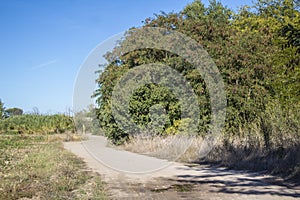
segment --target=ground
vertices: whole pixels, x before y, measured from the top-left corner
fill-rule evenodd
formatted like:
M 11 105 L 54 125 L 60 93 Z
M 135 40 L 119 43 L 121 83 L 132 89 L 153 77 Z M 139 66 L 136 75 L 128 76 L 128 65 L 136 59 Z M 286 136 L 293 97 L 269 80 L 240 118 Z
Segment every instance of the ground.
M 100 174 L 101 178 L 106 184 L 106 189 L 110 199 L 116 199 L 193 199 L 198 199 L 213 200 L 220 199 L 224 200 L 241 199 L 262 199 L 260 200 L 275 199 L 296 199 L 300 198 L 300 188 L 294 187 L 285 183 L 278 178 L 260 173 L 253 173 L 242 171 L 229 170 L 224 168 L 199 165 L 186 165 L 181 163 L 171 162 L 129 152 L 117 150 L 106 145 L 106 139 L 101 136 L 90 136 L 88 141 L 64 143 L 64 147 L 83 159 L 91 170 Z

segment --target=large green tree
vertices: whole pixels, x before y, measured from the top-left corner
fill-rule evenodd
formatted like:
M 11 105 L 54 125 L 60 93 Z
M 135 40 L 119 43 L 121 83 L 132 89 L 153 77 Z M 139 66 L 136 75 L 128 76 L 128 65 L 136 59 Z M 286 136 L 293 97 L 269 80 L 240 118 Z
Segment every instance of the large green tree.
M 201 1 L 197 0 L 186 6 L 180 13 L 161 13 L 145 20 L 144 27 L 161 27 L 180 32 L 194 39 L 205 48 L 216 64 L 220 71 L 225 82 L 227 97 L 227 116 L 225 128 L 226 135 L 237 135 L 242 136 L 246 133 L 263 132 L 265 140 L 269 140 L 269 130 L 265 120 L 269 111 L 277 107 L 275 101 L 279 100 L 284 108 L 299 103 L 299 61 L 297 53 L 298 49 L 297 45 L 298 37 L 297 32 L 299 24 L 299 11 L 292 0 L 259 0 L 252 6 L 243 7 L 235 13 L 219 2 L 211 0 L 207 8 Z M 206 133 L 210 119 L 209 95 L 204 80 L 191 64 L 178 56 L 166 51 L 150 49 L 142 49 L 117 57 L 116 49 L 106 55 L 107 60 L 111 62 L 97 80 L 99 87 L 95 94 L 99 106 L 98 115 L 101 124 L 106 130 L 106 135 L 115 142 L 121 141 L 128 136 L 117 125 L 111 111 L 111 99 L 113 88 L 121 77 L 130 69 L 143 64 L 159 62 L 170 66 L 182 74 L 190 83 L 198 97 L 200 112 L 199 133 Z M 161 99 L 156 96 L 161 92 L 168 94 L 167 89 L 151 86 L 146 86 L 139 89 L 131 99 L 131 113 L 135 123 L 143 125 L 149 122 L 149 107 L 159 99 L 167 107 L 169 100 L 174 105 L 169 113 L 173 113 L 173 120 L 180 120 L 180 114 L 176 100 L 171 98 Z M 279 34 L 281 29 L 290 24 L 284 35 Z M 174 126 L 174 121 L 170 121 L 166 128 Z M 140 115 L 140 106 L 144 106 Z

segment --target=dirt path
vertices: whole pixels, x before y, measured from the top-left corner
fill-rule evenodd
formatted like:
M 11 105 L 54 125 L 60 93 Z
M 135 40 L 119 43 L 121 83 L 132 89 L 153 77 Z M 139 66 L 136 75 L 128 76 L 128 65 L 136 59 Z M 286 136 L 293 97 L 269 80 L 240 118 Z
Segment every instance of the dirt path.
M 161 200 L 166 199 L 203 199 L 207 200 L 212 199 L 228 200 L 237 199 L 264 199 L 300 199 L 300 189 L 289 187 L 276 181 L 274 177 L 268 176 L 264 176 L 258 173 L 250 173 L 239 171 L 228 170 L 221 168 L 214 168 L 202 166 L 188 166 L 178 163 L 172 163 L 167 161 L 123 151 L 116 150 L 106 146 L 106 138 L 99 136 L 90 136 L 89 140 L 81 142 L 72 142 L 64 143 L 65 148 L 84 159 L 90 169 L 100 174 L 104 182 L 107 183 L 107 187 L 111 199 L 157 199 Z M 160 168 L 164 168 L 159 170 L 152 171 Z

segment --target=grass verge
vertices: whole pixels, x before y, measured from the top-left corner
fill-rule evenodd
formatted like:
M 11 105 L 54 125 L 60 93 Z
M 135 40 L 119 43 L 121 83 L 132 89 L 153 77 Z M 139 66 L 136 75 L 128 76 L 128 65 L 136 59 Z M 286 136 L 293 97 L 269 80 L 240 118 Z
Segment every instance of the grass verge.
M 87 171 L 84 162 L 69 152 L 63 149 L 61 141 L 54 140 L 49 143 L 47 136 L 21 135 L 0 135 L 0 199 L 12 200 L 15 199 L 106 199 L 103 184 L 97 175 Z
M 149 136 L 145 137 L 140 136 L 134 137 L 129 140 L 122 145 L 116 146 L 116 148 L 124 150 L 142 154 L 172 161 L 177 160 L 183 162 L 192 162 L 198 158 L 198 149 L 201 145 L 203 140 L 200 138 L 196 139 L 188 136 L 182 135 L 171 135 L 169 136 L 157 136 L 153 137 Z
M 208 155 L 208 156 L 203 159 L 199 160 L 200 163 L 210 163 L 215 164 L 217 163 L 223 166 L 233 169 L 237 169 L 255 171 L 264 171 L 271 174 L 279 176 L 290 182 L 293 182 L 298 185 L 300 184 L 300 141 L 296 141 L 292 143 L 291 140 L 283 141 L 279 144 L 270 145 L 270 147 L 266 148 L 262 139 L 257 138 L 247 139 L 235 138 L 230 140 L 227 138 L 223 138 Z
M 263 171 L 275 175 L 280 176 L 289 181 L 299 184 L 300 170 L 300 142 L 295 140 L 292 144 L 290 139 L 272 145 L 267 149 L 262 139 L 258 137 L 235 138 L 230 140 L 221 137 L 218 143 L 206 157 L 201 158 L 200 151 L 203 141 L 202 137 L 190 138 L 182 136 L 171 135 L 166 137 L 157 136 L 153 137 L 137 137 L 131 138 L 128 142 L 116 147 L 120 149 L 151 156 L 172 161 L 175 160 L 186 163 L 200 163 L 224 166 L 233 169 L 256 171 Z

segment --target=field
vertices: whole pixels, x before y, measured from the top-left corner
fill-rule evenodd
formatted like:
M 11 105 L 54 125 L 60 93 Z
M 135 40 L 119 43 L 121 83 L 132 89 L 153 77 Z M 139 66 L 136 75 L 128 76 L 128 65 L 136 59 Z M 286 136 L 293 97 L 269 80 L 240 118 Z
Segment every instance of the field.
M 98 175 L 87 170 L 84 162 L 69 152 L 63 149 L 61 138 L 62 136 L 21 135 L 8 135 L 2 134 L 0 138 L 0 199 L 12 200 L 15 199 L 107 199 L 104 190 L 104 186 Z

